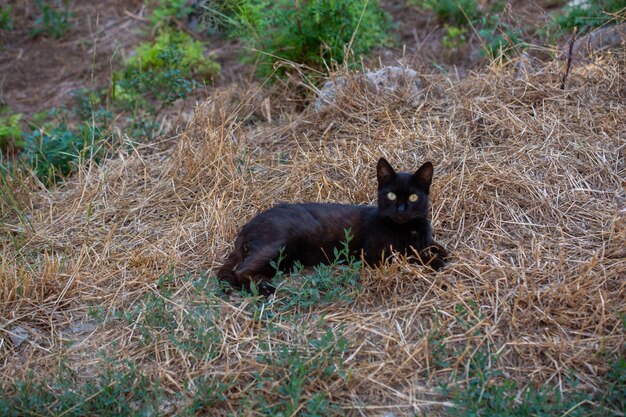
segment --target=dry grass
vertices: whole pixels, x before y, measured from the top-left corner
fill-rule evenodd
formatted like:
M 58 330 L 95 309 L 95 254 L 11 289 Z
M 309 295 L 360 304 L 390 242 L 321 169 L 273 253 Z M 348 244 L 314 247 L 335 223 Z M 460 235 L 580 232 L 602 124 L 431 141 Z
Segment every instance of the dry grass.
M 307 350 L 308 340 L 341 328 L 350 347 L 343 357 L 350 377 L 316 378 L 304 388 L 305 396 L 322 389 L 349 415 L 377 415 L 445 409 L 451 404 L 436 391 L 437 381 L 453 378 L 463 385 L 471 359 L 481 348 L 499 354 L 492 366 L 520 383 L 552 384 L 566 390 L 565 376 L 572 370 L 586 391 L 602 390 L 602 376 L 607 372 L 607 356 L 624 354 L 625 335 L 620 316 L 626 314 L 626 227 L 624 197 L 626 121 L 624 56 L 608 56 L 571 72 L 565 92 L 558 88 L 562 65 L 548 64 L 538 73 L 516 81 L 511 67 L 494 68 L 455 83 L 440 76 L 426 76 L 423 100 L 416 108 L 402 97 L 380 97 L 354 83 L 336 105 L 319 113 L 284 114 L 270 122 L 249 123 L 251 113 L 266 114 L 273 103 L 262 100 L 264 91 L 226 90 L 199 106 L 189 127 L 164 152 L 143 146 L 120 152 L 117 158 L 82 171 L 59 190 L 26 195 L 14 186 L 19 205 L 3 205 L 0 248 L 0 369 L 2 386 L 31 372 L 42 378 L 52 372 L 62 355 L 82 379 L 90 376 L 102 362 L 98 350 L 133 360 L 170 392 L 182 391 L 186 383 L 203 374 L 235 382 L 228 390 L 228 399 L 211 413 L 237 411 L 256 373 L 270 369 L 257 355 L 287 346 Z M 141 343 L 136 324 L 114 319 L 85 332 L 72 332 L 72 325 L 89 320 L 88 306 L 99 306 L 106 317 L 141 306 L 146 294 L 157 293 L 158 278 L 172 270 L 176 278 L 169 285 L 174 333 L 188 332 L 180 318 L 197 300 L 190 277 L 219 267 L 239 228 L 256 213 L 280 201 L 330 201 L 371 204 L 375 195 L 375 162 L 381 155 L 403 170 L 412 170 L 425 160 L 433 160 L 436 173 L 432 194 L 434 236 L 451 250 L 454 260 L 437 274 L 400 261 L 379 270 L 362 270 L 363 289 L 351 303 L 339 302 L 296 311 L 274 311 L 274 317 L 260 320 L 250 298 L 206 296 L 201 300 L 219 313 L 215 354 L 198 362 L 190 353 L 167 343 L 167 331 L 155 343 Z M 429 338 L 437 331 L 450 353 L 445 366 L 437 366 Z M 8 332 L 17 325 L 30 330 L 30 340 L 17 349 L 11 346 Z M 278 380 L 258 391 L 276 400 Z M 19 206 L 27 223 L 14 215 Z M 312 324 L 324 316 L 324 329 Z

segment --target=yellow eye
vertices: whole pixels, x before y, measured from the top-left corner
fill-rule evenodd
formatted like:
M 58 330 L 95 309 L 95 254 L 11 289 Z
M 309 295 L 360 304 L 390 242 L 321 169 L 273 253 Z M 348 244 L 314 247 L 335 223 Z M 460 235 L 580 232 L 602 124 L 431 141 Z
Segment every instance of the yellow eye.
M 396 196 L 395 193 L 391 192 L 390 191 L 387 195 L 387 198 L 392 201 L 396 200 Z
M 417 194 L 411 194 L 409 197 L 409 201 L 412 202 L 416 202 L 419 198 Z

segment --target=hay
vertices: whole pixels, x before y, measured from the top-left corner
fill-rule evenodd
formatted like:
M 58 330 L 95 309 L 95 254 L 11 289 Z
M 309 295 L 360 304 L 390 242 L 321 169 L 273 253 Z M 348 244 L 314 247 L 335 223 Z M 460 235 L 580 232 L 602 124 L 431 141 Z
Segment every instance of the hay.
M 375 162 L 381 155 L 403 170 L 412 170 L 428 159 L 435 163 L 432 197 L 434 237 L 449 248 L 454 259 L 438 275 L 399 260 L 390 266 L 361 273 L 365 289 L 352 303 L 319 306 L 273 334 L 267 346 L 289 343 L 295 346 L 320 332 L 303 324 L 323 316 L 331 329 L 341 327 L 353 350 L 347 360 L 352 376 L 309 389 L 325 389 L 347 414 L 409 413 L 451 406 L 436 391 L 436 381 L 454 372 L 462 385 L 476 345 L 490 348 L 500 359 L 492 365 L 514 381 L 561 385 L 572 370 L 585 390 L 599 390 L 607 365 L 599 353 L 622 354 L 626 340 L 619 316 L 626 313 L 626 233 L 623 198 L 626 105 L 623 56 L 606 56 L 599 62 L 571 70 L 566 91 L 559 90 L 560 65 L 548 63 L 538 74 L 515 80 L 512 67 L 491 69 L 456 82 L 434 75 L 425 77 L 422 103 L 413 107 L 405 97 L 381 97 L 353 82 L 334 108 L 270 117 L 270 96 L 261 90 L 226 89 L 198 107 L 189 128 L 164 151 L 142 145 L 96 167 L 87 167 L 59 190 L 26 196 L 15 187 L 27 223 L 3 206 L 0 279 L 1 357 L 2 385 L 31 371 L 42 377 L 52 371 L 61 353 L 86 378 L 101 362 L 96 350 L 115 351 L 146 365 L 168 390 L 178 391 L 195 376 L 206 374 L 238 377 L 224 412 L 235 410 L 254 372 L 261 372 L 259 324 L 240 297 L 212 300 L 222 313 L 219 354 L 199 368 L 165 344 L 155 344 L 152 350 L 139 346 L 133 325 L 100 326 L 87 335 L 68 337 L 67 326 L 87 319 L 88 306 L 102 306 L 108 315 L 137 306 L 144 294 L 154 291 L 158 277 L 173 269 L 177 311 L 184 311 L 192 283 L 184 274 L 214 273 L 232 244 L 238 229 L 256 213 L 281 201 L 373 202 L 375 197 Z M 427 335 L 438 327 L 447 346 L 473 346 L 452 359 L 447 368 L 435 367 Z M 15 350 L 8 341 L 8 330 L 16 324 L 32 330 L 30 342 Z M 460 305 L 474 324 L 470 329 L 458 325 Z M 69 339 L 78 342 L 71 348 L 62 348 Z M 266 115 L 251 123 L 255 111 Z

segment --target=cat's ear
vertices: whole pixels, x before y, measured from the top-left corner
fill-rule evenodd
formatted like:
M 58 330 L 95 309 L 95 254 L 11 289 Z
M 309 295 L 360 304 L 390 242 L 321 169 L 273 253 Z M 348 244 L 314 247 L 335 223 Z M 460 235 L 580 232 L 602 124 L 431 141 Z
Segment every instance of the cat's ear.
M 429 192 L 432 180 L 433 173 L 434 169 L 432 164 L 429 160 L 421 166 L 416 172 L 413 176 L 419 186 L 426 190 L 426 192 Z
M 396 177 L 396 172 L 386 159 L 380 158 L 377 164 L 377 177 L 379 185 L 381 185 L 391 180 Z

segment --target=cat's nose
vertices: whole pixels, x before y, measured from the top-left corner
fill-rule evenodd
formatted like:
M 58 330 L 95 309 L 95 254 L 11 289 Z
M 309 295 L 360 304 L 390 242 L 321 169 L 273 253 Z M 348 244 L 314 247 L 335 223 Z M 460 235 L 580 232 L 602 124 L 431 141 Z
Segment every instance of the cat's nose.
M 399 212 L 403 212 L 407 209 L 406 208 L 405 204 L 399 204 L 397 207 L 397 211 Z

